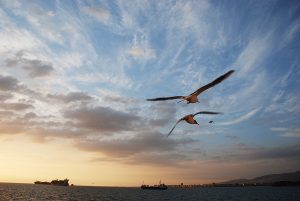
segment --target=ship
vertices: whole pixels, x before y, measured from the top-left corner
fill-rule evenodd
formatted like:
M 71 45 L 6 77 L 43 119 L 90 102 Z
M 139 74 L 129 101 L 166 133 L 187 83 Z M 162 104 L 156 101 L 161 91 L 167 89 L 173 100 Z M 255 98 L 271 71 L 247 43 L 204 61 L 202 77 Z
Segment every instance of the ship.
M 159 185 L 154 185 L 152 186 L 143 184 L 141 185 L 141 189 L 146 190 L 166 190 L 168 189 L 167 185 L 166 185 L 163 183 L 159 182 Z
M 43 181 L 45 182 L 39 181 L 35 181 L 34 184 L 48 185 L 52 185 L 51 184 L 50 182 Z
M 39 181 L 35 181 L 34 184 L 48 185 L 63 186 L 69 186 L 69 179 L 60 180 L 56 179 L 57 180 L 53 180 L 50 182 L 45 181 L 43 182 Z

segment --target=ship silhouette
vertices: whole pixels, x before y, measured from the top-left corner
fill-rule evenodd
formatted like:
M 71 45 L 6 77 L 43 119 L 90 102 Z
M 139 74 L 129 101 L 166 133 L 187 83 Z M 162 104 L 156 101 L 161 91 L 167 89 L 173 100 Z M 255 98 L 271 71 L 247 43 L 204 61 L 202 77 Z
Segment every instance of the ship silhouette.
M 45 181 L 43 182 L 39 181 L 35 181 L 34 184 L 49 185 L 64 186 L 69 186 L 69 179 L 60 180 L 56 179 L 54 180 L 53 180 L 50 182 Z
M 152 186 L 143 184 L 141 185 L 141 189 L 146 190 L 167 190 L 168 186 L 163 183 L 161 183 L 161 180 L 158 185 L 154 185 Z

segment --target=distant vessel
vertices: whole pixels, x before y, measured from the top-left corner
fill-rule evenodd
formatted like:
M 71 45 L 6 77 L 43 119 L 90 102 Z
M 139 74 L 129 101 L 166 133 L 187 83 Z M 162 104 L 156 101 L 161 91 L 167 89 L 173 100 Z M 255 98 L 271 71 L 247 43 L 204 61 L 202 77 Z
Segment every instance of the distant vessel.
M 44 182 L 39 181 L 35 181 L 34 184 L 38 184 L 47 185 L 51 185 L 51 183 L 49 182 L 44 181 Z
M 53 180 L 50 182 L 43 181 L 45 182 L 38 181 L 35 181 L 34 184 L 49 185 L 64 186 L 69 186 L 69 182 L 68 184 L 69 180 L 67 179 L 61 180 L 55 179 L 57 180 Z
M 167 185 L 163 184 L 164 183 L 159 182 L 159 185 L 155 185 L 151 186 L 143 184 L 141 185 L 141 189 L 146 190 L 167 190 L 168 186 L 167 188 Z

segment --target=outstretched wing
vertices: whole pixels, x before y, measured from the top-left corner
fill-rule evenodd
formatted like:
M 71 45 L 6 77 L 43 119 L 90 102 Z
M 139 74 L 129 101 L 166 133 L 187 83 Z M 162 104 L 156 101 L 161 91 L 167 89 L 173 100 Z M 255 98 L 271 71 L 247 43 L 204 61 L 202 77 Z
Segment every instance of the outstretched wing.
M 180 121 L 185 120 L 183 118 L 181 119 L 179 119 L 170 131 L 167 136 L 168 137 L 172 132 L 176 126 Z
M 222 114 L 224 113 L 216 112 L 205 111 L 202 111 L 198 112 L 192 115 L 195 116 L 199 114 Z
M 184 99 L 184 96 L 174 96 L 170 97 L 162 97 L 150 99 L 145 99 L 148 101 L 162 101 L 166 100 L 179 99 Z
M 234 71 L 235 70 L 231 70 L 229 71 L 216 79 L 210 83 L 198 89 L 194 92 L 191 94 L 189 95 L 195 95 L 197 96 L 204 91 L 220 83 L 231 75 Z

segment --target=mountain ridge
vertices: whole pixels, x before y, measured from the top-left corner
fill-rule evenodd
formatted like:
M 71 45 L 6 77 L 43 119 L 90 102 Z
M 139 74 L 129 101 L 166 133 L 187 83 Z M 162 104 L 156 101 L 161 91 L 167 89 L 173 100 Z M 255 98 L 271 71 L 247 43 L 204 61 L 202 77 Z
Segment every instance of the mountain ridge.
M 270 174 L 257 177 L 250 179 L 237 179 L 221 182 L 218 184 L 257 184 L 261 183 L 260 184 L 264 183 L 264 184 L 268 183 L 272 183 L 282 181 L 300 181 L 300 171 L 296 171 L 296 172 L 283 173 L 275 174 Z

